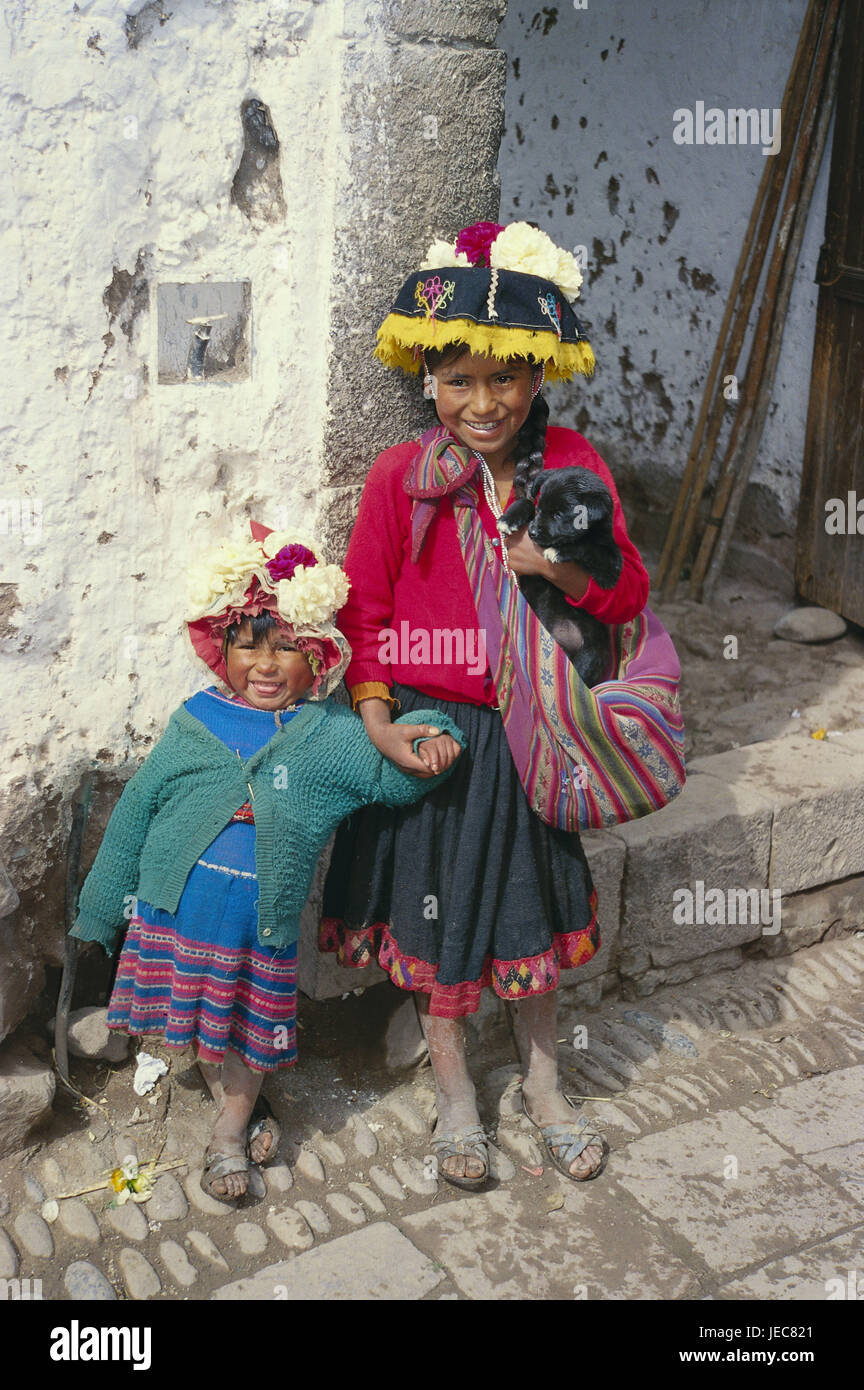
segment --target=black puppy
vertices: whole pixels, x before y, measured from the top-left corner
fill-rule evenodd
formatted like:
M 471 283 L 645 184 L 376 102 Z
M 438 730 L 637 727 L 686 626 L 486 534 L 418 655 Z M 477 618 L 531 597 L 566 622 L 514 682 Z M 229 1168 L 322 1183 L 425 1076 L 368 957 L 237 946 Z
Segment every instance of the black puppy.
M 554 563 L 577 562 L 606 590 L 615 587 L 622 568 L 622 555 L 612 535 L 613 502 L 608 489 L 598 476 L 586 468 L 569 467 L 555 470 L 541 470 L 530 483 L 527 497 L 514 501 L 499 520 L 498 530 L 507 536 L 527 526 L 529 537 L 542 549 L 545 557 Z M 608 627 L 582 609 L 572 607 L 558 587 L 539 575 L 524 575 L 519 578 L 520 589 L 548 632 L 561 645 L 586 685 L 593 686 L 604 678 L 610 659 Z

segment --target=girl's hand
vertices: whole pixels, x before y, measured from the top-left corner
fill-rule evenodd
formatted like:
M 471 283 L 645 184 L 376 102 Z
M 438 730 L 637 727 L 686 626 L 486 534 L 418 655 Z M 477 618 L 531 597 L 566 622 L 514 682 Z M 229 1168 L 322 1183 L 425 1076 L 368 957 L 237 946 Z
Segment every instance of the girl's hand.
M 419 756 L 427 765 L 432 776 L 437 775 L 448 769 L 455 761 L 461 752 L 461 748 L 454 738 L 448 734 L 442 734 L 420 744 Z
M 526 527 L 502 539 L 507 548 L 507 557 L 515 576 L 538 574 L 550 581 L 573 599 L 580 599 L 587 589 L 590 577 L 582 567 L 574 562 L 553 563 L 546 558 L 542 550 L 529 536 Z
M 448 735 L 440 735 L 436 726 L 386 723 L 367 727 L 368 736 L 379 752 L 402 770 L 422 778 L 430 778 L 450 766 L 459 752 L 459 745 Z M 420 756 L 413 754 L 412 743 L 417 737 L 435 736 L 427 743 L 422 744 Z M 456 753 L 451 753 L 450 744 Z
M 518 576 L 522 575 L 539 574 L 548 579 L 552 578 L 552 565 L 544 556 L 542 551 L 528 535 L 527 526 L 518 531 L 502 538 L 507 550 L 507 558 L 514 573 Z

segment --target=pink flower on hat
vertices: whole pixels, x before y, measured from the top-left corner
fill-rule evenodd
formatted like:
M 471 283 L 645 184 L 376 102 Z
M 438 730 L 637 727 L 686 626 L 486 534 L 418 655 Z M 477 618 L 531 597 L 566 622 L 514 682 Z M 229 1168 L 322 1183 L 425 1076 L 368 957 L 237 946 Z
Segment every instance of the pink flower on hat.
M 291 543 L 281 548 L 274 557 L 267 562 L 266 568 L 274 583 L 283 580 L 290 580 L 298 567 L 314 567 L 318 562 L 313 552 L 304 545 L 297 543 Z
M 465 253 L 473 266 L 489 266 L 490 262 L 489 254 L 493 242 L 504 229 L 503 225 L 491 222 L 479 222 L 465 228 L 459 233 L 455 245 L 456 254 Z

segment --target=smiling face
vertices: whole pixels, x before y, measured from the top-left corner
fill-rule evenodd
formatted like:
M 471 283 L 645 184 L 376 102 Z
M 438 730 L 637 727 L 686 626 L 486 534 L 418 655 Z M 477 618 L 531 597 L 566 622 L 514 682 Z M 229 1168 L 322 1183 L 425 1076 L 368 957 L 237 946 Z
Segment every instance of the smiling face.
M 436 409 L 440 420 L 460 442 L 482 454 L 491 467 L 505 463 L 512 455 L 514 442 L 531 409 L 534 368 L 524 358 L 507 361 L 466 352 L 436 363 L 431 353 L 430 368 L 437 380 Z
M 229 640 L 225 653 L 228 682 L 234 691 L 255 708 L 274 711 L 283 709 L 303 696 L 313 683 L 314 676 L 306 656 L 296 648 L 289 636 L 275 625 L 255 640 L 251 620 L 247 619 L 238 627 L 233 643 Z

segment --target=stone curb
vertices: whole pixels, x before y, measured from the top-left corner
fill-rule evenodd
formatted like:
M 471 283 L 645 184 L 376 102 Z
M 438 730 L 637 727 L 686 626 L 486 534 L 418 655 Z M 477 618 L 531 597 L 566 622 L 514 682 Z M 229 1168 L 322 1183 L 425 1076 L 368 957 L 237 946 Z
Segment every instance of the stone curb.
M 679 982 L 707 972 L 740 964 L 746 953 L 785 954 L 804 943 L 798 931 L 785 938 L 783 922 L 820 917 L 809 898 L 844 880 L 849 889 L 841 900 L 858 917 L 863 895 L 856 890 L 857 876 L 864 875 L 864 729 L 821 741 L 804 736 L 767 741 L 692 761 L 683 793 L 666 808 L 644 819 L 583 836 L 584 848 L 598 888 L 602 949 L 588 966 L 562 974 L 562 985 L 575 987 L 587 1003 L 616 988 L 627 998 L 650 993 L 662 983 Z M 691 920 L 681 920 L 690 905 L 680 890 L 693 894 Z M 745 903 L 744 891 L 759 890 L 759 900 L 752 894 Z M 706 895 L 719 888 L 712 907 Z M 864 923 L 844 922 L 846 931 Z

